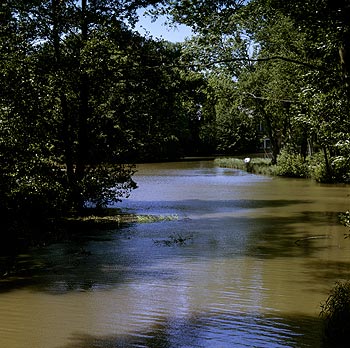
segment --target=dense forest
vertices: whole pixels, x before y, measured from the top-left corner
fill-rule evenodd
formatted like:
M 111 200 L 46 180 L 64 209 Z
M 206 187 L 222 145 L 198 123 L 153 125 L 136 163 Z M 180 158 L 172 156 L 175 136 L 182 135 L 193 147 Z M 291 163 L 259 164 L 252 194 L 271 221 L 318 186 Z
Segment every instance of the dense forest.
M 348 182 L 350 178 L 350 74 L 350 3 L 345 0 L 249 0 L 224 1 L 184 0 L 180 1 L 114 0 L 3 0 L 0 6 L 0 72 L 1 76 L 0 109 L 0 206 L 3 218 L 1 225 L 16 234 L 29 219 L 50 219 L 81 211 L 87 204 L 99 207 L 126 197 L 138 185 L 133 181 L 134 163 L 144 161 L 171 160 L 191 155 L 224 154 L 241 154 L 262 151 L 268 139 L 268 152 L 273 164 L 281 160 L 291 163 L 308 161 L 313 166 L 316 179 L 329 182 Z M 166 15 L 170 22 L 186 24 L 192 28 L 194 36 L 182 43 L 177 44 L 142 36 L 134 30 L 139 8 L 146 8 L 152 16 Z

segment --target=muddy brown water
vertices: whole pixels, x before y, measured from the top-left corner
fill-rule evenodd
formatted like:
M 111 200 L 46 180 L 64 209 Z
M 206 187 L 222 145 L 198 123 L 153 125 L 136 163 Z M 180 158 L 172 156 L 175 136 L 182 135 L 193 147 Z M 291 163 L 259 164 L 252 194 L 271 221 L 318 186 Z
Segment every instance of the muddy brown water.
M 13 348 L 77 348 L 148 347 L 321 347 L 320 303 L 324 301 L 337 280 L 348 279 L 350 275 L 350 239 L 343 239 L 348 230 L 337 222 L 337 212 L 349 209 L 350 186 L 340 185 L 320 185 L 308 180 L 298 180 L 260 176 L 234 170 L 215 167 L 212 161 L 188 161 L 184 162 L 139 165 L 136 177 L 139 187 L 130 198 L 118 205 L 128 212 L 142 214 L 175 215 L 177 220 L 128 225 L 120 230 L 94 231 L 69 243 L 60 243 L 19 256 L 17 262 L 18 273 L 0 282 L 0 347 Z

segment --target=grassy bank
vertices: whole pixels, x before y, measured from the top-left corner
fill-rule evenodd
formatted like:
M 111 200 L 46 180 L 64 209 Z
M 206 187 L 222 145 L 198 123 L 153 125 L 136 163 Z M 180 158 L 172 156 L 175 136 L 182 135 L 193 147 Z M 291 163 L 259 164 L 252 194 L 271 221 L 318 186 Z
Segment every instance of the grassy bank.
M 102 213 L 96 214 L 91 214 L 84 216 L 71 217 L 64 219 L 64 224 L 68 227 L 76 226 L 90 228 L 116 228 L 120 227 L 124 224 L 129 223 L 148 223 L 164 221 L 172 221 L 178 219 L 177 215 L 140 215 L 124 213 L 119 211 L 119 209 L 105 209 Z
M 256 174 L 267 175 L 277 175 L 277 165 L 271 165 L 271 159 L 259 158 L 251 158 L 249 163 L 245 163 L 244 159 L 234 158 L 217 158 L 214 162 L 217 166 L 227 168 L 231 168 L 245 171 Z
M 173 221 L 178 220 L 178 216 L 174 214 L 172 215 L 162 215 L 140 214 L 131 214 L 116 208 L 109 208 L 105 209 L 101 209 L 97 211 L 93 209 L 88 209 L 84 214 L 62 218 L 57 223 L 57 227 L 58 237 L 56 241 L 67 240 L 73 239 L 77 236 L 82 235 L 90 231 L 107 230 L 116 230 L 123 227 L 128 224 L 133 223 L 152 223 L 166 221 Z

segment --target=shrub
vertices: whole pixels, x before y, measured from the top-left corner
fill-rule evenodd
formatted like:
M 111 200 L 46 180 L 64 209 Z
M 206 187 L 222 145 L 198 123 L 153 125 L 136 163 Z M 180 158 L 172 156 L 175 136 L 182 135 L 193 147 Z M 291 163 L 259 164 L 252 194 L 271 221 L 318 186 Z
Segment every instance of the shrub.
M 310 157 L 309 158 L 309 169 L 310 177 L 314 180 L 318 182 L 323 183 L 330 182 L 329 172 L 327 170 L 326 162 L 323 153 L 319 152 Z
M 331 291 L 329 296 L 325 303 L 321 304 L 321 316 L 325 322 L 324 335 L 325 333 L 325 340 L 337 344 L 349 342 L 350 338 L 350 281 L 345 282 L 337 282 L 335 286 Z
M 332 158 L 332 163 L 331 161 L 334 180 L 337 182 L 349 183 L 350 181 L 350 172 L 349 168 L 350 162 L 350 157 L 340 156 L 336 156 Z
M 340 223 L 341 223 L 345 226 L 349 228 L 350 226 L 350 211 L 345 211 L 347 212 L 339 213 L 339 219 Z M 348 234 L 344 234 L 344 238 L 350 238 L 350 233 L 346 233 Z
M 342 156 L 337 156 L 329 157 L 329 167 L 327 171 L 327 168 L 325 158 L 323 153 L 316 153 L 316 154 L 309 158 L 310 164 L 310 174 L 311 178 L 318 182 L 325 183 L 332 183 L 336 182 L 341 183 L 350 183 L 350 174 L 349 165 L 350 157 Z
M 339 215 L 340 222 L 345 226 L 348 227 L 350 227 L 350 211 L 345 211 L 347 212 L 341 213 Z
M 309 172 L 308 165 L 304 158 L 300 154 L 289 153 L 285 150 L 282 150 L 280 154 L 277 158 L 277 175 L 283 176 L 292 177 L 304 178 L 309 177 Z

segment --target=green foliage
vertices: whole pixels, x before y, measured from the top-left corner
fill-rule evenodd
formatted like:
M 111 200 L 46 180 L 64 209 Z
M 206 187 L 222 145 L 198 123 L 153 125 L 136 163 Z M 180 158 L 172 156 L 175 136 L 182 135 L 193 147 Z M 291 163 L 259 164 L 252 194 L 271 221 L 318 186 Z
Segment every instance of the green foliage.
M 225 74 L 213 74 L 208 80 L 210 97 L 214 102 L 215 123 L 211 127 L 215 127 L 216 143 L 216 150 L 220 153 L 226 153 L 230 154 L 237 153 L 247 153 L 256 151 L 259 145 L 256 119 L 246 110 L 242 109 L 240 96 L 237 90 L 237 83 L 233 81 L 230 77 Z
M 232 90 L 231 99 L 216 92 L 214 102 L 215 120 L 211 119 L 211 123 L 218 148 L 223 151 L 231 151 L 237 148 L 240 141 L 256 130 L 256 125 L 260 123 L 262 132 L 261 136 L 270 138 L 273 162 L 275 162 L 282 147 L 288 146 L 303 157 L 320 150 L 324 153 L 326 175 L 319 171 L 314 175 L 322 180 L 347 182 L 349 178 L 349 152 L 343 147 L 346 141 L 344 134 L 349 134 L 350 70 L 350 46 L 349 7 L 345 1 L 330 2 L 325 0 L 317 1 L 306 1 L 254 0 L 248 2 L 240 1 L 202 2 L 185 1 L 175 2 L 169 1 L 172 14 L 176 20 L 192 26 L 198 34 L 193 40 L 186 42 L 185 52 L 194 58 L 197 70 L 203 69 L 206 75 L 225 76 L 225 81 L 220 81 L 223 91 Z M 224 85 L 228 80 L 232 81 L 229 89 Z
M 139 215 L 137 216 L 136 217 L 136 221 L 139 223 L 149 223 L 167 221 L 173 221 L 178 220 L 178 216 L 176 215 L 158 215 L 160 216 L 154 215 Z
M 198 74 L 190 78 L 184 75 L 180 69 L 168 67 L 180 58 L 180 47 L 163 41 L 155 42 L 127 32 L 123 32 L 117 42 L 110 41 L 102 43 L 104 49 L 108 48 L 108 52 L 96 54 L 96 48 L 92 45 L 89 57 L 96 55 L 96 61 L 91 61 L 89 70 L 92 78 L 90 90 L 92 99 L 90 103 L 93 107 L 92 117 L 90 122 L 93 141 L 103 153 L 105 157 L 111 156 L 111 151 L 115 150 L 114 158 L 122 158 L 126 161 L 143 160 L 154 160 L 174 158 L 181 156 L 189 140 L 192 120 L 197 111 L 193 105 L 200 94 L 200 90 L 203 79 Z M 109 64 L 109 69 L 100 72 L 94 69 L 103 56 Z M 111 52 L 117 57 L 113 65 L 109 59 Z M 122 46 L 119 42 L 128 39 Z M 100 38 L 97 44 L 101 45 Z
M 283 149 L 280 154 L 277 158 L 277 175 L 290 177 L 305 178 L 309 176 L 308 164 L 305 160 L 300 154 L 296 154 L 290 153 Z
M 348 183 L 350 182 L 350 142 L 348 138 L 348 133 L 341 132 L 336 135 L 338 140 L 334 146 L 335 150 L 335 155 L 332 159 L 332 164 L 333 170 L 336 174 L 336 181 Z
M 349 329 L 350 325 L 350 281 L 345 282 L 337 282 L 335 286 L 331 291 L 328 298 L 321 306 L 321 316 L 325 322 L 325 335 L 326 341 L 331 343 L 335 346 L 342 344 L 348 343 L 350 338 L 350 333 Z
M 228 168 L 232 168 L 241 170 L 245 170 L 247 169 L 247 165 L 245 164 L 243 159 L 233 158 L 216 158 L 214 163 L 220 167 Z
M 136 183 L 131 179 L 135 171 L 133 165 L 115 164 L 100 164 L 100 165 L 88 168 L 87 172 L 82 182 L 82 186 L 80 190 L 82 193 L 82 201 L 88 205 L 92 204 L 98 208 L 106 207 L 109 204 L 119 202 L 123 198 L 129 196 L 131 190 L 135 189 L 137 187 Z
M 233 168 L 241 170 L 245 170 L 252 173 L 266 175 L 275 175 L 288 177 L 305 178 L 310 178 L 318 182 L 325 183 L 334 182 L 336 178 L 330 178 L 325 161 L 324 154 L 320 152 L 316 153 L 312 156 L 304 158 L 299 153 L 288 152 L 287 149 L 283 149 L 278 157 L 277 165 L 272 165 L 271 159 L 256 158 L 252 158 L 248 165 L 243 159 L 237 158 L 219 158 L 215 159 L 215 163 L 220 167 Z

